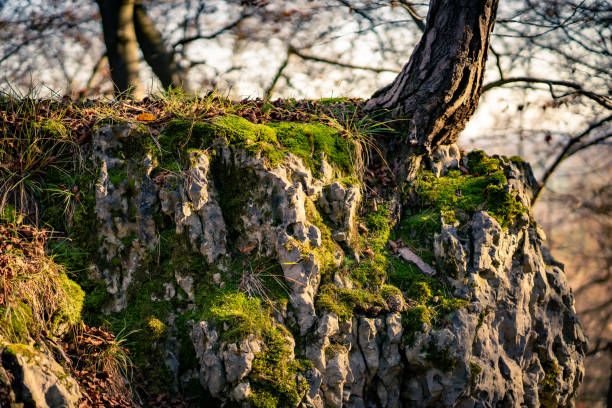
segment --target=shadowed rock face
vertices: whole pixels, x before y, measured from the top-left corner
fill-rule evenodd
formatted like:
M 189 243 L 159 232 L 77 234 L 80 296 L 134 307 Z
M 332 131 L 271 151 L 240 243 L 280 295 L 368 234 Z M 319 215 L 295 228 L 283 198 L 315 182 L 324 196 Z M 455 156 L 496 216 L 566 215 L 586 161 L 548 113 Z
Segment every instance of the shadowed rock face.
M 532 178 L 529 168 L 498 159 L 505 178 L 502 187 L 525 210 L 504 226 L 482 206 L 465 212 L 464 219 L 447 223 L 444 218 L 431 237 L 435 276 L 449 296 L 460 300 L 451 310 L 444 309 L 442 296 L 430 296 L 419 305 L 412 291 L 401 287 L 393 294 L 357 282 L 347 270 L 369 258 L 362 253 L 372 245 L 358 225 L 365 212 L 374 211 L 364 199 L 364 186 L 332 166 L 323 155 L 320 169 L 311 169 L 290 152 L 279 165 L 271 166 L 263 154 L 230 144 L 220 136 L 206 149 L 186 151 L 181 171 L 160 171 L 154 152 L 130 157 L 119 153 L 126 145 L 146 136 L 127 124 L 100 128 L 93 138 L 95 165 L 98 171 L 95 204 L 100 244 L 97 264 L 92 267 L 92 277 L 104 280 L 111 299 L 105 307 L 108 313 L 131 309 L 130 297 L 152 269 L 160 249 L 160 214 L 172 220 L 174 235 L 187 237 L 193 256 L 202 256 L 208 266 L 200 272 L 174 264 L 172 274 L 164 278 L 165 293 L 151 297 L 151 303 L 180 300 L 180 306 L 166 315 L 164 323 L 169 327 L 170 337 L 153 345 L 171 369 L 176 383 L 198 378 L 202 387 L 216 399 L 260 406 L 270 402 L 280 406 L 325 407 L 465 407 L 570 406 L 582 376 L 586 341 L 574 310 L 573 297 L 562 268 L 543 247 L 544 236 L 529 212 Z M 248 291 L 248 266 L 237 272 L 230 266 L 247 254 L 258 259 L 263 256 L 275 265 L 287 295 L 285 302 L 269 294 L 272 306 L 263 308 L 268 321 L 255 324 L 239 313 L 223 319 L 218 311 L 231 306 L 201 300 L 213 294 L 194 293 L 205 282 L 215 290 Z M 423 160 L 438 178 L 465 162 L 455 145 L 441 147 Z M 320 301 L 324 285 L 328 290 L 333 284 L 341 302 L 365 295 L 383 299 L 366 306 L 352 299 L 350 315 L 340 315 Z M 194 370 L 181 367 L 176 356 L 187 348 L 192 348 Z M 409 320 L 417 309 L 426 313 L 446 312 L 435 319 Z M 280 337 L 283 360 L 300 362 L 289 366 L 270 355 Z M 188 314 L 188 327 L 180 329 L 173 321 Z M 237 327 L 251 327 L 236 335 L 226 335 Z M 385 246 L 380 256 L 394 257 Z
M 0 388 L 2 388 L 2 397 L 1 401 L 3 407 L 24 406 L 30 406 L 44 408 L 67 407 L 77 407 L 81 396 L 77 382 L 66 373 L 65 369 L 55 361 L 50 351 L 46 350 L 40 352 L 33 349 L 28 354 L 12 351 L 4 350 L 0 367 Z

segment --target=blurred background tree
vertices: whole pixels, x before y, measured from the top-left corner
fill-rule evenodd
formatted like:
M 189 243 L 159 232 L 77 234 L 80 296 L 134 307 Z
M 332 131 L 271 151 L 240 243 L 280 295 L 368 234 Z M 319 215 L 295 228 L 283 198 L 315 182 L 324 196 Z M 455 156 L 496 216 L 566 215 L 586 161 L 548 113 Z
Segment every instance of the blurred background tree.
M 40 96 L 56 94 L 79 98 L 132 94 L 135 98 L 162 88 L 179 87 L 192 92 L 207 92 L 216 88 L 234 98 L 315 98 L 339 96 L 369 97 L 375 90 L 392 81 L 407 60 L 423 30 L 428 2 L 401 0 L 212 0 L 208 1 L 86 0 L 0 0 L 0 90 L 23 93 L 35 88 Z M 537 216 L 547 234 L 552 252 L 566 263 L 566 270 L 575 290 L 576 306 L 591 340 L 585 380 L 578 404 L 585 407 L 612 406 L 612 259 L 611 182 L 612 102 L 612 4 L 607 0 L 500 0 L 480 105 L 459 142 L 466 147 L 520 156 L 531 163 L 542 185 L 535 204 Z

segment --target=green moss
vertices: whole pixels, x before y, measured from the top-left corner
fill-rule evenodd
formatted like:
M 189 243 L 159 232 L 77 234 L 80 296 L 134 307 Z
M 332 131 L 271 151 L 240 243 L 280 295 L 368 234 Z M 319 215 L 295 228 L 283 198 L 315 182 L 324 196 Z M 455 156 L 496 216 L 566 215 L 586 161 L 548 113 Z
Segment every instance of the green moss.
M 35 359 L 40 353 L 33 347 L 29 345 L 18 343 L 9 343 L 7 344 L 3 344 L 4 352 L 13 357 L 20 356 L 24 357 L 28 362 Z
M 212 123 L 218 127 L 217 136 L 223 136 L 232 143 L 248 145 L 259 142 L 272 143 L 277 143 L 276 133 L 266 125 L 255 124 L 241 117 L 232 115 L 222 116 L 213 119 Z
M 409 297 L 415 296 L 416 298 L 430 300 L 432 296 L 444 296 L 445 292 L 440 284 L 436 279 L 426 276 L 413 264 L 398 258 L 392 258 L 390 262 L 389 275 L 389 282 L 407 293 Z
M 525 163 L 524 159 L 521 157 L 517 155 L 514 155 L 509 158 L 510 161 L 515 164 L 519 166 L 520 166 Z
M 513 195 L 505 191 L 504 187 L 500 186 L 492 185 L 488 187 L 487 194 L 488 199 L 487 204 L 487 210 L 500 224 L 504 228 L 508 227 L 513 221 L 517 217 L 525 212 L 525 208 L 516 199 Z
M 20 343 L 27 343 L 38 326 L 34 323 L 32 310 L 28 304 L 22 301 L 16 301 L 9 307 L 0 307 L 0 329 L 4 336 L 12 339 L 12 341 Z
M 270 391 L 266 389 L 258 389 L 256 390 L 252 390 L 249 398 L 253 406 L 259 408 L 275 408 L 279 407 L 279 399 L 277 395 Z
M 441 349 L 436 348 L 436 346 L 432 343 L 430 343 L 422 350 L 426 352 L 425 359 L 431 363 L 437 368 L 445 372 L 451 372 L 455 367 L 458 361 L 453 357 L 452 357 L 449 350 L 451 346 L 447 346 Z
M 59 281 L 65 294 L 54 317 L 55 324 L 63 323 L 67 323 L 70 325 L 74 325 L 81 321 L 81 313 L 83 308 L 85 293 L 77 283 L 69 279 L 65 274 L 61 273 L 59 276 Z
M 473 388 L 476 383 L 477 379 L 477 378 L 480 374 L 482 372 L 482 368 L 477 363 L 471 362 L 469 363 L 470 377 L 470 383 Z
M 556 391 L 558 378 L 561 373 L 559 368 L 557 364 L 554 360 L 543 361 L 542 365 L 544 372 L 544 376 L 540 384 L 541 391 L 547 393 L 552 393 Z
M 211 123 L 214 127 L 214 136 L 226 138 L 230 144 L 242 147 L 252 152 L 262 152 L 269 161 L 271 166 L 276 166 L 282 162 L 284 154 L 279 148 L 276 132 L 268 126 L 264 125 L 254 124 L 243 118 L 231 115 L 214 118 Z
M 221 337 L 229 341 L 238 341 L 246 337 L 251 334 L 261 338 L 265 332 L 269 329 L 271 320 L 268 311 L 262 303 L 261 299 L 257 298 L 249 298 L 242 292 L 221 291 L 211 296 L 209 309 L 205 312 L 205 318 L 212 318 L 221 328 L 226 323 L 230 329 L 221 331 Z
M 338 183 L 339 182 L 345 186 L 360 185 L 361 183 L 357 177 L 353 176 L 349 176 L 345 177 L 338 179 Z
M 391 296 L 399 296 L 403 298 L 403 297 L 402 293 L 400 289 L 394 286 L 390 285 L 383 285 L 380 292 L 381 296 L 385 300 Z
M 376 315 L 382 311 L 387 310 L 387 306 L 380 294 L 361 289 L 353 289 L 339 288 L 333 284 L 326 284 L 320 287 L 316 302 L 318 309 L 325 310 L 335 313 L 340 320 L 348 320 L 352 318 L 355 312 Z
M 215 117 L 209 122 L 193 122 L 182 120 L 177 120 L 169 122 L 160 136 L 159 141 L 162 148 L 163 163 L 167 164 L 180 159 L 183 149 L 192 148 L 200 149 L 210 147 L 215 139 L 220 138 L 226 139 L 228 144 L 240 147 L 254 153 L 262 153 L 267 159 L 271 166 L 276 166 L 282 162 L 286 154 L 290 152 L 301 158 L 310 169 L 317 172 L 320 167 L 321 161 L 320 154 L 324 153 L 330 163 L 347 174 L 352 174 L 352 166 L 351 155 L 353 150 L 351 141 L 342 137 L 336 129 L 320 123 L 300 123 L 288 122 L 270 123 L 266 125 L 254 124 L 243 118 L 232 115 Z
M 56 137 L 63 138 L 68 137 L 69 133 L 64 124 L 60 120 L 54 119 L 47 119 L 42 122 L 41 129 L 48 134 Z
M 355 265 L 351 270 L 351 279 L 359 288 L 368 289 L 374 292 L 379 291 L 386 278 L 386 259 L 383 255 L 375 254 L 371 259 L 367 259 Z
M 263 153 L 273 167 L 281 162 L 284 155 L 278 144 L 275 130 L 265 125 L 254 124 L 243 118 L 232 115 L 215 117 L 209 122 L 194 122 L 183 120 L 175 120 L 168 123 L 160 136 L 159 141 L 162 148 L 163 163 L 170 163 L 181 158 L 183 150 L 188 148 L 203 149 L 211 146 L 213 141 L 218 138 L 223 138 L 227 140 L 228 144 L 238 146 L 254 153 Z
M 452 312 L 456 310 L 465 307 L 470 303 L 466 300 L 462 299 L 451 296 L 447 293 L 444 295 L 439 297 L 436 306 L 437 317 L 443 317 Z
M 336 269 L 336 264 L 335 257 L 337 253 L 342 253 L 342 252 L 339 246 L 332 238 L 331 230 L 325 222 L 312 201 L 308 197 L 305 201 L 305 210 L 307 219 L 320 230 L 322 245 L 316 248 L 303 248 L 307 251 L 314 254 L 319 263 L 321 277 L 323 282 L 327 282 L 331 281 L 333 271 Z
M 359 288 L 371 290 L 371 292 L 378 293 L 387 279 L 389 263 L 388 254 L 385 250 L 390 235 L 391 227 L 391 223 L 389 210 L 387 204 L 381 204 L 377 211 L 373 211 L 366 214 L 364 218 L 366 228 L 368 232 L 361 238 L 360 247 L 367 247 L 374 254 L 355 265 L 350 268 L 350 275 L 352 280 Z
M 425 303 L 433 297 L 431 289 L 429 284 L 425 281 L 413 281 L 410 286 L 408 292 L 409 297 L 420 303 Z
M 418 239 L 422 237 L 429 236 L 439 232 L 441 225 L 439 212 L 432 208 L 428 208 L 416 214 L 411 215 L 406 218 L 402 219 L 401 224 L 402 229 L 410 234 L 408 239 Z
M 392 258 L 390 263 L 389 274 L 390 283 L 405 291 L 406 296 L 418 304 L 409 308 L 404 315 L 404 336 L 407 344 L 413 344 L 417 332 L 422 331 L 424 324 L 434 327 L 442 322 L 443 318 L 450 313 L 469 304 L 466 300 L 456 298 L 436 279 L 424 275 L 412 264 L 397 258 Z
M 167 330 L 166 326 L 162 321 L 155 317 L 151 317 L 147 323 L 147 327 L 148 331 L 153 338 L 153 339 L 157 340 L 161 338 L 165 335 Z
M 320 167 L 321 163 L 320 153 L 324 153 L 329 163 L 341 169 L 346 174 L 352 174 L 352 166 L 351 155 L 353 150 L 352 143 L 349 139 L 343 138 L 336 129 L 330 127 L 319 123 L 303 123 L 281 122 L 279 123 L 269 123 L 270 127 L 276 129 L 278 140 L 286 149 L 304 160 L 305 164 L 312 170 L 317 172 Z
M 367 240 L 371 248 L 375 252 L 382 252 L 386 246 L 390 235 L 391 229 L 390 211 L 387 204 L 381 204 L 376 211 L 368 212 L 365 216 L 366 227 L 368 228 L 369 232 Z
M 346 346 L 342 344 L 336 343 L 331 343 L 327 345 L 326 345 L 324 349 L 324 352 L 326 360 L 328 361 L 340 354 L 345 354 L 348 352 Z
M 105 309 L 105 306 L 111 301 L 111 296 L 108 292 L 104 281 L 89 282 L 89 289 L 85 292 L 86 294 L 83 309 L 84 316 L 87 316 L 87 320 L 93 323 L 92 320 L 92 316 L 99 315 L 100 311 Z
M 435 312 L 426 305 L 417 305 L 408 309 L 403 315 L 402 325 L 404 329 L 404 340 L 407 345 L 413 345 L 416 338 L 416 333 L 422 331 L 424 325 L 430 326 L 432 322 L 432 316 Z
M 506 182 L 505 178 L 502 173 L 498 173 L 494 176 L 478 176 L 464 175 L 455 171 L 450 171 L 447 176 L 443 177 L 437 178 L 430 172 L 422 172 L 416 182 L 416 190 L 421 201 L 421 207 L 428 209 L 433 207 L 437 213 L 454 211 L 455 217 L 462 221 L 459 211 L 468 212 L 474 212 L 486 200 L 486 194 L 485 189 L 493 183 L 497 183 L 502 184 Z
M 499 162 L 497 159 L 488 157 L 482 150 L 476 150 L 471 152 L 467 154 L 468 161 L 467 166 L 468 170 L 471 174 L 480 175 L 487 175 L 496 172 L 500 170 Z
M 288 334 L 276 328 L 271 328 L 267 333 L 265 339 L 265 350 L 255 355 L 252 365 L 252 369 L 249 375 L 252 391 L 250 399 L 253 406 L 259 408 L 296 406 L 300 401 L 309 388 L 305 379 L 298 380 L 297 373 L 310 367 L 307 363 L 292 358 L 293 353 L 285 336 Z
M 505 191 L 506 178 L 498 160 L 494 158 L 489 158 L 481 151 L 473 151 L 468 156 L 468 166 L 471 174 L 464 175 L 457 171 L 451 171 L 444 177 L 436 178 L 430 171 L 423 171 L 418 174 L 417 178 L 411 187 L 418 197 L 418 202 L 413 205 L 414 213 L 402 220 L 402 224 L 405 229 L 411 232 L 412 238 L 421 238 L 440 231 L 442 217 L 448 223 L 464 223 L 468 221 L 472 213 L 480 209 L 486 210 L 505 228 L 512 224 L 513 220 L 525 210 L 512 194 Z
M 127 177 L 127 172 L 123 169 L 109 169 L 108 172 L 109 178 L 111 182 L 114 186 L 119 186 Z

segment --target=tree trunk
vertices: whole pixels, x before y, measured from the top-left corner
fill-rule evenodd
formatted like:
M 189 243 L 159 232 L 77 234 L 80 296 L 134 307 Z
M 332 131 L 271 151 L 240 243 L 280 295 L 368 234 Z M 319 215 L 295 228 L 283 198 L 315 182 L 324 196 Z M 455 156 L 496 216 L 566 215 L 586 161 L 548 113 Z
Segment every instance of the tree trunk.
M 134 0 L 97 0 L 101 12 L 104 41 L 106 46 L 112 80 L 117 94 L 139 98 L 143 96 L 143 90 L 139 78 L 139 60 L 138 45 L 134 25 Z
M 608 389 L 606 401 L 606 407 L 608 408 L 612 408 L 612 366 L 610 370 L 610 375 L 608 383 Z M 612 352 L 610 354 L 612 357 Z
M 480 94 L 485 67 L 490 35 L 494 24 L 498 0 L 432 0 L 430 4 L 425 31 L 410 59 L 394 82 L 376 92 L 366 104 L 366 110 L 388 109 L 392 118 L 399 119 L 398 126 L 407 130 L 410 144 L 424 148 L 429 151 L 441 144 L 449 144 L 455 142 L 476 108 Z
M 134 24 L 137 39 L 146 61 L 150 66 L 155 74 L 160 80 L 164 88 L 175 87 L 183 87 L 183 80 L 179 68 L 174 59 L 174 53 L 166 48 L 161 34 L 155 27 L 154 23 L 147 13 L 144 7 L 140 3 L 135 5 L 134 14 Z

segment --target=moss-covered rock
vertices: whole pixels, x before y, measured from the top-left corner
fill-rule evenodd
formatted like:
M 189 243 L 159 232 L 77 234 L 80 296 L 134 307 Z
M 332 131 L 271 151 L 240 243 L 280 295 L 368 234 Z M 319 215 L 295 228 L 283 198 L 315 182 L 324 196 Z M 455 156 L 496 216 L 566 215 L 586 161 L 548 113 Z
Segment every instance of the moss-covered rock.
M 151 393 L 188 393 L 202 404 L 241 404 L 259 407 L 438 404 L 513 402 L 535 405 L 561 399 L 579 384 L 580 364 L 561 359 L 555 346 L 535 352 L 525 339 L 543 327 L 565 340 L 562 352 L 579 362 L 584 342 L 572 316 L 562 271 L 543 264 L 540 239 L 528 215 L 528 166 L 515 159 L 495 158 L 476 150 L 463 157 L 456 146 L 445 147 L 443 152 L 405 158 L 414 168 L 398 187 L 377 151 L 360 158 L 361 149 L 387 143 L 372 130 L 384 126 L 362 112 L 359 100 L 339 100 L 231 103 L 218 97 L 180 97 L 171 94 L 151 105 L 144 101 L 140 108 L 154 112 L 154 121 L 142 122 L 132 110 L 107 106 L 88 129 L 77 131 L 61 115 L 22 121 L 18 134 L 22 142 L 28 134 L 46 134 L 51 145 L 37 144 L 18 175 L 31 177 L 27 198 L 39 204 L 42 222 L 61 233 L 61 238 L 46 245 L 56 260 L 54 286 L 61 292 L 41 314 L 26 292 L 11 299 L 10 307 L 0 304 L 2 336 L 13 336 L 11 342 L 24 345 L 33 332 L 59 332 L 83 318 L 89 323 L 106 323 L 118 336 Z M 2 224 L 30 222 L 26 208 L 16 201 L 0 209 Z M 0 140 L 0 161 L 9 163 L 24 153 L 27 143 L 9 144 Z M 515 344 L 525 344 L 525 359 L 503 341 L 516 323 L 523 322 Z M 427 277 L 417 265 L 400 257 L 402 247 L 411 251 L 432 269 Z M 539 370 L 540 387 L 507 379 Z M 490 350 L 506 359 L 510 377 L 500 363 L 486 364 Z M 491 388 L 484 378 L 497 378 L 499 383 Z M 547 304 L 562 312 L 547 315 Z M 408 383 L 411 401 L 402 391 Z M 68 275 L 86 291 L 84 296 Z M 91 130 L 91 140 L 81 136 Z M 46 163 L 55 154 L 54 165 Z
M 194 122 L 182 120 L 168 122 L 159 140 L 162 150 L 162 159 L 164 163 L 170 163 L 181 155 L 181 149 L 192 148 L 202 149 L 211 147 L 215 139 L 221 138 L 229 145 L 244 149 L 253 154 L 262 154 L 272 167 L 281 164 L 286 154 L 292 153 L 301 158 L 311 171 L 316 172 L 320 170 L 323 157 L 345 175 L 350 175 L 352 171 L 354 149 L 352 141 L 342 136 L 338 130 L 321 123 L 272 122 L 265 125 L 252 123 L 245 119 L 234 115 L 215 117 L 209 122 Z

